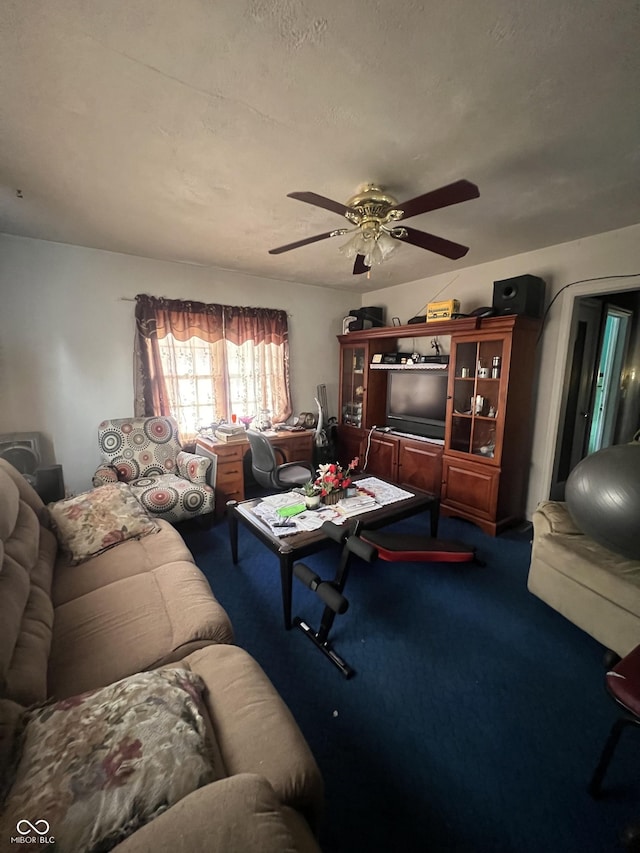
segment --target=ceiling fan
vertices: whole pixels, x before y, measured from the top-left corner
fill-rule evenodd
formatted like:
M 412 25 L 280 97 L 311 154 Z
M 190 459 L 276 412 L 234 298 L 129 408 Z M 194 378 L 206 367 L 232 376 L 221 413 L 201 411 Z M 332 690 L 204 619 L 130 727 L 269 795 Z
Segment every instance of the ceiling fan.
M 288 197 L 340 214 L 353 224 L 355 228 L 339 228 L 269 250 L 269 254 L 278 254 L 332 237 L 353 234 L 352 238 L 340 248 L 341 253 L 354 260 L 353 275 L 368 272 L 372 265 L 382 263 L 395 249 L 400 242 L 405 242 L 452 259 L 459 259 L 468 252 L 468 247 L 407 226 L 393 224 L 414 216 L 479 197 L 479 188 L 468 180 L 460 180 L 452 183 L 399 204 L 396 199 L 374 184 L 364 185 L 345 205 L 309 191 L 288 193 Z

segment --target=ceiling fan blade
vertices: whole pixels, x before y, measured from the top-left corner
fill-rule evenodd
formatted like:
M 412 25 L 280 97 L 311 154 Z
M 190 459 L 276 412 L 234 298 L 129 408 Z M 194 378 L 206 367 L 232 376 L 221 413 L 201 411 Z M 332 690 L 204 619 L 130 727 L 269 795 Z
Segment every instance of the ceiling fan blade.
M 288 194 L 287 197 L 293 198 L 321 208 L 329 210 L 345 217 L 350 209 L 343 204 L 309 191 L 303 192 L 293 192 Z
M 397 205 L 397 209 L 403 211 L 403 220 L 420 214 L 479 197 L 479 189 L 475 184 L 463 179 L 424 194 Z
M 416 246 L 441 255 L 451 259 L 458 259 L 464 256 L 469 251 L 469 247 L 464 246 L 429 233 L 420 231 L 403 225 L 402 230 L 407 234 L 404 236 L 399 236 L 395 238 Z
M 269 254 L 278 254 L 329 238 L 329 237 L 336 236 L 342 232 L 333 230 L 332 231 L 324 233 L 307 238 L 269 250 Z
M 353 275 L 358 275 L 369 271 L 370 267 L 365 264 L 364 256 L 360 254 L 357 254 L 355 260 L 353 270 Z

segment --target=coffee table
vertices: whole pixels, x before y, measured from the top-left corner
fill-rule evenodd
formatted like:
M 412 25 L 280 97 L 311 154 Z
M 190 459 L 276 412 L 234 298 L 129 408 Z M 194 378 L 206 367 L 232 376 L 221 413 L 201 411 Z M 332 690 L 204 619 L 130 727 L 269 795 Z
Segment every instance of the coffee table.
M 240 502 L 228 501 L 227 510 L 232 561 L 235 566 L 238 562 L 238 524 L 240 523 L 279 559 L 284 621 L 286 631 L 292 627 L 291 615 L 293 566 L 299 559 L 324 549 L 334 543 L 320 529 L 308 532 L 297 532 L 289 536 L 281 538 L 274 536 L 269 529 L 251 510 L 261 501 L 257 498 Z M 366 529 L 377 529 L 428 510 L 430 515 L 430 536 L 437 537 L 440 501 L 436 495 L 401 484 L 402 489 L 411 492 L 412 496 L 362 514 L 351 516 L 344 524 L 346 529 L 352 529 L 359 520 Z

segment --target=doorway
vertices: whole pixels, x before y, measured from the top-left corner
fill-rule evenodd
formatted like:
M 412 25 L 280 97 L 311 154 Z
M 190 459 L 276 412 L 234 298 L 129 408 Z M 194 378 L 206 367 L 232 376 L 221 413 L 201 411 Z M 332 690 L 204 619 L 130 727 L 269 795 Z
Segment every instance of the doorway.
M 639 401 L 628 399 L 625 378 L 632 366 L 636 366 L 640 357 L 639 327 L 637 316 L 640 305 L 640 291 L 628 291 L 620 293 L 583 297 L 575 300 L 570 330 L 567 366 L 561 405 L 558 435 L 549 497 L 553 500 L 564 500 L 566 480 L 573 469 L 586 455 L 613 444 L 631 440 L 638 417 Z
M 622 368 L 626 356 L 630 326 L 631 312 L 607 304 L 605 311 L 602 339 L 600 347 L 598 367 L 596 374 L 587 455 L 613 444 L 614 432 L 620 397 Z

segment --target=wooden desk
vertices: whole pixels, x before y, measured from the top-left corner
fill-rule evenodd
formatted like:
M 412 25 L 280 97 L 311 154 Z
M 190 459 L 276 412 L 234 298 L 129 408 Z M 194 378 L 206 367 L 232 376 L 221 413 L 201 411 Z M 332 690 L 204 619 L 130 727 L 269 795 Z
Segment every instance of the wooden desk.
M 215 455 L 217 459 L 217 471 L 215 493 L 215 513 L 217 517 L 224 514 L 227 502 L 231 500 L 239 502 L 245 500 L 244 465 L 244 458 L 250 449 L 249 441 L 224 443 L 211 436 L 199 436 L 196 440 L 196 453 L 203 455 Z M 288 431 L 266 431 L 265 434 L 274 448 L 278 448 L 284 453 L 284 462 L 305 461 L 313 462 L 314 430 Z

